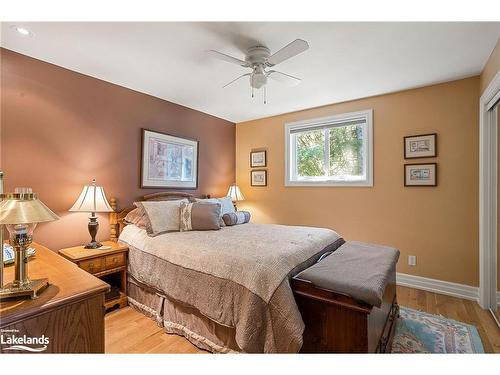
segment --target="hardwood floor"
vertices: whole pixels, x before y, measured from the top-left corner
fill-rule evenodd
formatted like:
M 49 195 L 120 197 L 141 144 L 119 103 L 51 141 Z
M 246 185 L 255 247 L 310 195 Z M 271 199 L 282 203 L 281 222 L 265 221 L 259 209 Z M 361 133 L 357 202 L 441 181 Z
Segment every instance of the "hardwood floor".
M 209 353 L 199 349 L 183 337 L 173 334 L 167 334 L 154 321 L 129 306 L 107 314 L 105 318 L 105 353 L 112 353 Z
M 197 348 L 184 338 L 176 335 L 167 334 L 153 321 L 130 307 L 126 307 L 106 315 L 105 323 L 106 337 L 106 353 L 208 353 Z M 485 351 L 489 353 L 500 353 L 500 332 L 489 312 L 481 309 L 476 302 L 461 299 L 424 291 L 415 289 L 398 286 L 397 290 L 399 305 L 435 314 L 439 314 L 451 319 L 471 324 L 476 326 L 481 337 Z

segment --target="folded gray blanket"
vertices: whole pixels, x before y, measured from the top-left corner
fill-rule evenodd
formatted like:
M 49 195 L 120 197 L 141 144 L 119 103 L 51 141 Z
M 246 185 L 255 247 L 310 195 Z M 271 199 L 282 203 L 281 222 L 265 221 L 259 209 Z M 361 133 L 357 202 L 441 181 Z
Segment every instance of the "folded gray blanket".
M 390 278 L 395 271 L 395 266 L 401 253 L 397 249 L 384 246 L 352 241 L 348 241 L 330 255 L 298 274 L 295 278 L 309 281 L 316 286 L 347 295 L 355 299 L 380 308 L 385 288 Z

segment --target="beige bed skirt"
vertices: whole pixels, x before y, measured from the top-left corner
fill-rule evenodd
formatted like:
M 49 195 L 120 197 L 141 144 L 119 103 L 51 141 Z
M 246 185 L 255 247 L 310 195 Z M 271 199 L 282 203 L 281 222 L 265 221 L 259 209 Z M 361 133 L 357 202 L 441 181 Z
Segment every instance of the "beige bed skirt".
M 235 328 L 221 325 L 202 315 L 198 310 L 191 307 L 169 299 L 155 290 L 139 284 L 133 279 L 129 278 L 127 283 L 129 305 L 153 320 L 169 334 L 176 334 L 184 337 L 199 348 L 214 353 L 233 353 L 241 351 L 235 341 Z

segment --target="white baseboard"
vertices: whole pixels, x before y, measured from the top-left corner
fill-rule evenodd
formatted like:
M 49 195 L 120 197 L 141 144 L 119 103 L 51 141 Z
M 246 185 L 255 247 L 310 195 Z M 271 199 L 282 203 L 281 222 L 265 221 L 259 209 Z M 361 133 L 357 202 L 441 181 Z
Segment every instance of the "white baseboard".
M 450 282 L 434 279 L 417 276 L 401 273 L 396 273 L 396 284 L 413 288 L 437 293 L 474 301 L 478 301 L 479 294 L 478 293 L 478 287 L 469 286 L 467 285 Z M 497 303 L 500 303 L 500 293 L 497 293 Z

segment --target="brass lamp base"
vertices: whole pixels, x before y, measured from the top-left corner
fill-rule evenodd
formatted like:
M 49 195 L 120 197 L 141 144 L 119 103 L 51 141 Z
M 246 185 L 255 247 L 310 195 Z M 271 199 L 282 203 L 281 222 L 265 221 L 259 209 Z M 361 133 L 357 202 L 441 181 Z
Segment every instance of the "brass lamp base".
M 27 284 L 23 286 L 17 286 L 13 283 L 7 283 L 4 287 L 0 289 L 0 300 L 22 297 L 28 297 L 32 299 L 38 298 L 38 294 L 49 285 L 48 278 L 43 278 L 39 279 L 32 280 Z

